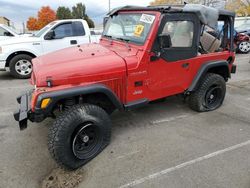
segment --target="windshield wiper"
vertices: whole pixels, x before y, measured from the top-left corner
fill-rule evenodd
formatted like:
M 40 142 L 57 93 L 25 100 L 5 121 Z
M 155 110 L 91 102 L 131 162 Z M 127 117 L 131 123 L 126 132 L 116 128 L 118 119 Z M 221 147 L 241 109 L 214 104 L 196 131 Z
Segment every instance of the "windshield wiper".
M 129 42 L 131 40 L 119 37 L 117 38 L 115 38 L 122 41 Z
M 119 37 L 115 39 L 120 40 L 126 42 L 126 46 L 130 52 L 131 49 L 129 45 L 130 40 L 128 39 L 123 38 Z
M 109 39 L 110 43 L 111 46 L 113 42 L 112 38 L 113 39 L 114 38 L 110 35 L 108 35 L 104 34 L 103 36 Z
M 110 35 L 105 35 L 107 34 L 103 35 L 104 37 L 112 39 L 113 37 Z

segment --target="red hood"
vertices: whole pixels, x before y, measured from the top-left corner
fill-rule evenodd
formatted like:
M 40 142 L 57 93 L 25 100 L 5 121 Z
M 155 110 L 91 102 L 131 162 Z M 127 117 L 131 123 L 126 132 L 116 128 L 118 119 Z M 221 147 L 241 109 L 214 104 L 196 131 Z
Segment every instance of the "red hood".
M 126 72 L 126 63 L 119 53 L 120 47 L 118 49 L 119 56 L 116 53 L 100 44 L 87 44 L 79 47 L 75 47 L 69 48 L 45 55 L 34 59 L 33 62 L 33 80 L 35 77 L 35 84 L 39 87 L 43 87 L 47 86 L 46 80 L 49 78 L 52 82 L 53 86 L 69 84 L 75 84 L 91 82 L 95 82 L 99 80 L 103 80 L 114 79 L 114 78 L 124 76 Z M 137 50 L 132 50 L 126 54 L 129 55 L 135 55 Z M 124 46 L 122 51 L 126 50 L 126 46 Z

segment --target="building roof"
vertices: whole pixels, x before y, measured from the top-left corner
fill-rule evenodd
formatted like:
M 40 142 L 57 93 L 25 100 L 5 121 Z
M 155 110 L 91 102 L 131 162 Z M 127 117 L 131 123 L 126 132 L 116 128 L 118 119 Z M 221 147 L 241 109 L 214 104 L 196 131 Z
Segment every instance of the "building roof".
M 8 21 L 11 21 L 7 18 L 2 16 L 0 16 L 0 18 L 2 18 Z

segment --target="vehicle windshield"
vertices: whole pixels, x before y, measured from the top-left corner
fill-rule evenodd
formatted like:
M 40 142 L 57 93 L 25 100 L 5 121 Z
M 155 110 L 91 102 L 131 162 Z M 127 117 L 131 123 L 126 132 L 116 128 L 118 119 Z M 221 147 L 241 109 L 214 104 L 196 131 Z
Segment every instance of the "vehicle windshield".
M 8 26 L 5 26 L 9 31 L 17 35 L 20 35 L 20 33 L 19 33 L 14 29 Z
M 33 36 L 38 37 L 40 37 L 50 29 L 52 25 L 53 27 L 53 25 L 57 23 L 55 22 L 53 22 L 47 25 L 37 32 L 38 33 L 33 34 Z
M 104 37 L 109 38 L 116 40 L 118 40 L 130 42 L 138 44 L 144 44 L 145 41 L 151 29 L 153 23 L 155 19 L 155 15 L 149 14 L 135 13 L 129 14 L 125 13 L 121 14 L 115 15 L 109 18 L 109 19 L 106 24 L 103 34 Z

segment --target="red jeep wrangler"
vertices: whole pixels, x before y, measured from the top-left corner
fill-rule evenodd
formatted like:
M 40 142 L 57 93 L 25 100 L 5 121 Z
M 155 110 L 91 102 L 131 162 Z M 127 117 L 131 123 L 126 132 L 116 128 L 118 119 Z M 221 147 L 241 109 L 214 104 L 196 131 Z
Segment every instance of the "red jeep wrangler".
M 180 94 L 187 99 L 191 109 L 200 112 L 215 110 L 222 105 L 226 91 L 226 83 L 230 77 L 231 73 L 235 73 L 236 67 L 233 63 L 235 59 L 233 35 L 234 21 L 235 14 L 224 10 L 218 10 L 200 5 L 192 5 L 188 4 L 184 6 L 138 7 L 128 6 L 114 10 L 109 15 L 100 44 L 88 44 L 70 48 L 39 57 L 33 60 L 33 66 L 34 70 L 31 79 L 34 89 L 17 98 L 21 108 L 13 115 L 18 122 L 21 130 L 27 127 L 27 120 L 34 122 L 40 122 L 49 117 L 55 118 L 55 123 L 49 128 L 48 147 L 54 159 L 61 165 L 71 169 L 75 169 L 85 164 L 96 156 L 109 144 L 111 136 L 111 122 L 109 115 L 115 110 L 128 110 L 145 105 L 152 101 L 174 95 Z M 215 29 L 218 21 L 223 21 L 223 38 L 210 35 L 207 30 Z

